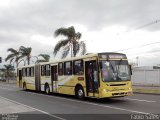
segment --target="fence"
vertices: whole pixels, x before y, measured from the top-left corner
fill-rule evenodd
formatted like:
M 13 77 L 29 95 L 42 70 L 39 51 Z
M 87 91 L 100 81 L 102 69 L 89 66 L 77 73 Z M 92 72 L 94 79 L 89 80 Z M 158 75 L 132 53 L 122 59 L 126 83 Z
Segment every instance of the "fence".
M 133 85 L 138 85 L 136 84 L 141 85 L 147 85 L 156 86 L 160 86 L 160 69 L 146 68 L 135 68 L 134 70 L 133 68 L 132 81 Z

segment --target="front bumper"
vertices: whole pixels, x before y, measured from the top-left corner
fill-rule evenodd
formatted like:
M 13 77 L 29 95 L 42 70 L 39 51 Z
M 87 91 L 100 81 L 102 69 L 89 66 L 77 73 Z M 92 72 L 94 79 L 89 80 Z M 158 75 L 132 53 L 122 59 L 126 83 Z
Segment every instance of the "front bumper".
M 118 91 L 110 92 L 102 91 L 100 95 L 100 98 L 105 98 L 118 97 L 129 96 L 133 94 L 132 90 L 128 91 Z

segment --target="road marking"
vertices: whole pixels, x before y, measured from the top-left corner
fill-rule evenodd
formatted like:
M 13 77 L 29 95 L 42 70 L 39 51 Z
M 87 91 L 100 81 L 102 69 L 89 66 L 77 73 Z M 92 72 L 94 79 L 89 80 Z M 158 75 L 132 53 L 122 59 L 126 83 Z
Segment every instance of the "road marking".
M 9 90 L 9 91 L 13 91 L 15 89 L 3 88 L 5 87 L 0 87 L 0 89 Z
M 56 118 L 60 120 L 66 120 L 66 119 L 53 115 L 49 113 L 35 108 L 21 103 L 19 102 L 17 102 L 13 100 L 0 96 L 0 98 L 1 98 L 14 103 L 20 105 L 21 105 L 30 109 L 32 109 L 36 111 L 38 111 L 42 113 L 50 116 L 54 118 Z
M 102 105 L 94 103 L 87 102 L 83 101 L 76 100 L 64 98 L 53 96 L 46 95 L 42 94 L 34 93 L 30 93 L 33 94 L 43 96 L 48 97 L 61 99 L 75 102 L 81 103 L 85 104 L 83 103 L 88 104 L 90 104 L 91 105 L 103 107 L 108 108 L 120 110 L 134 113 L 145 114 L 150 114 L 152 113 L 148 113 L 134 110 L 127 109 L 116 107 L 111 106 L 107 105 Z
M 135 101 L 148 102 L 157 102 L 155 101 L 146 100 L 138 99 L 126 98 L 123 99 L 126 99 Z

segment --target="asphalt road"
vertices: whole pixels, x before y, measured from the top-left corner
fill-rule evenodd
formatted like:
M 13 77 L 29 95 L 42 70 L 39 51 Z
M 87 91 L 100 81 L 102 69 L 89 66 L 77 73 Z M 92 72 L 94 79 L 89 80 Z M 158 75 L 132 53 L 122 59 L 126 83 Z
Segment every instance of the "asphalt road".
M 5 104 L 2 102 L 6 101 L 10 103 L 6 103 L 11 112 L 9 117 L 16 117 L 18 116 L 17 120 L 26 120 L 30 119 L 45 120 L 80 120 L 99 120 L 124 119 L 128 120 L 133 119 L 141 119 L 160 120 L 160 95 L 135 94 L 131 96 L 127 97 L 116 98 L 99 100 L 95 99 L 91 99 L 87 98 L 83 101 L 75 99 L 73 96 L 59 95 L 58 94 L 46 95 L 43 93 L 38 93 L 31 91 L 24 91 L 17 87 L 13 84 L 4 84 L 0 83 L 0 100 L 1 100 L 0 104 Z M 8 116 L 1 113 L 2 114 L 0 118 L 2 119 Z M 12 102 L 13 103 L 14 109 L 9 106 Z M 0 107 L 0 110 L 3 111 L 3 107 Z M 23 109 L 20 112 L 19 109 Z M 14 105 L 18 105 L 18 107 L 17 107 Z M 16 116 L 11 116 L 13 115 L 18 115 Z M 20 105 L 21 108 L 19 108 Z M 5 106 L 7 105 L 2 105 Z

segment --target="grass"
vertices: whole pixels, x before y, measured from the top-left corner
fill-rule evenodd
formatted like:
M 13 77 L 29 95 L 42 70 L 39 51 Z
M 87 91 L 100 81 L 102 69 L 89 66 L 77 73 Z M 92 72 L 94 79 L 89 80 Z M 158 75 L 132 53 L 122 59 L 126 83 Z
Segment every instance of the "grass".
M 160 89 L 154 89 L 140 88 L 133 88 L 133 92 L 142 93 L 147 93 L 160 94 Z

